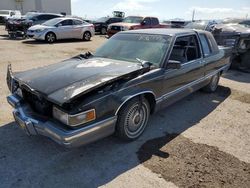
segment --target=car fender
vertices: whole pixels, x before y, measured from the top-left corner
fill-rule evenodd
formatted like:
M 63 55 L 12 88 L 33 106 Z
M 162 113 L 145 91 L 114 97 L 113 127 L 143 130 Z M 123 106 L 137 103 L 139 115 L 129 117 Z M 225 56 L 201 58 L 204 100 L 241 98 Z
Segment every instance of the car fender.
M 150 90 L 141 90 L 139 91 L 135 92 L 137 91 L 135 91 L 128 94 L 122 97 L 121 102 L 120 100 L 120 104 L 116 110 L 115 115 L 117 115 L 122 107 L 130 100 L 134 98 L 142 95 L 149 94 L 153 96 L 153 99 L 151 100 L 155 101 L 156 100 L 156 96 L 154 92 Z

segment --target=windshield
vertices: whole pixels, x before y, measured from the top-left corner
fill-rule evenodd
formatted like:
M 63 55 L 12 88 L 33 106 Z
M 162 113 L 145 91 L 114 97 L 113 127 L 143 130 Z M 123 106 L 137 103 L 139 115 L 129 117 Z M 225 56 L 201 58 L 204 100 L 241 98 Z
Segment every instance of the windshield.
M 0 14 L 5 15 L 9 15 L 9 11 L 0 11 Z
M 110 18 L 106 17 L 101 17 L 103 18 L 100 18 L 96 21 L 99 22 L 105 22 Z
M 117 34 L 111 38 L 101 47 L 97 50 L 94 56 L 98 57 L 107 58 L 132 62 L 138 63 L 138 58 L 144 61 L 148 61 L 152 63 L 158 67 L 162 61 L 169 47 L 171 39 L 171 36 L 163 35 L 138 34 Z
M 243 20 L 241 19 L 225 19 L 225 21 L 224 19 L 222 23 L 225 24 L 237 24 Z
M 24 16 L 24 17 L 29 19 L 38 14 L 34 12 L 27 12 Z
M 130 17 L 126 17 L 123 21 L 123 22 L 128 23 L 141 23 L 143 21 L 143 17 L 142 17 L 128 16 Z
M 49 20 L 43 23 L 42 25 L 47 26 L 54 26 L 61 21 L 63 20 L 60 18 L 55 18 L 50 20 Z

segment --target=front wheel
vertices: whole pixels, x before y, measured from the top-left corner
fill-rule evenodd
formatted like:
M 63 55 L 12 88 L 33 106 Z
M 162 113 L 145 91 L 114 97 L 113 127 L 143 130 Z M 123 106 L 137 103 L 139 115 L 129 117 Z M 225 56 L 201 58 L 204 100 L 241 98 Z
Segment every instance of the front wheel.
M 50 43 L 54 43 L 56 40 L 56 35 L 54 33 L 50 32 L 51 33 L 47 33 L 45 37 L 46 42 Z
M 83 40 L 86 41 L 90 41 L 91 37 L 91 33 L 87 31 L 83 34 Z
M 118 115 L 118 119 L 116 127 L 116 135 L 123 140 L 130 141 L 134 140 L 141 136 L 145 129 L 149 118 L 150 112 L 150 106 L 148 102 L 145 98 L 141 97 L 139 99 L 139 97 L 129 101 L 125 104 L 121 110 Z
M 218 86 L 219 81 L 220 77 L 220 72 L 216 74 L 211 78 L 211 79 L 208 85 L 203 88 L 204 91 L 210 93 L 215 92 Z

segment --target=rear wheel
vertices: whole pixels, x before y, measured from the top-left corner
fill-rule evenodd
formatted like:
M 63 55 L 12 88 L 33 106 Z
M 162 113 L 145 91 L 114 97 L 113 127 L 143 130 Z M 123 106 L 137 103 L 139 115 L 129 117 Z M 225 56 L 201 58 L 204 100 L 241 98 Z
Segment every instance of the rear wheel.
M 208 85 L 203 88 L 203 90 L 209 93 L 215 92 L 218 86 L 219 81 L 220 77 L 220 72 L 218 73 L 212 77 Z
M 86 41 L 90 41 L 91 37 L 91 33 L 88 31 L 86 31 L 83 35 L 83 40 Z
M 46 34 L 45 38 L 46 42 L 50 43 L 54 43 L 56 40 L 56 35 L 54 33 L 50 32 Z
M 149 118 L 150 112 L 150 106 L 148 102 L 145 98 L 141 97 L 137 97 L 129 101 L 125 104 L 121 110 L 118 115 L 118 119 L 116 129 L 116 135 L 120 138 L 127 141 L 131 141 L 137 139 L 144 131 L 146 127 Z
M 101 27 L 101 34 L 103 35 L 107 34 L 107 30 L 104 26 L 102 29 Z

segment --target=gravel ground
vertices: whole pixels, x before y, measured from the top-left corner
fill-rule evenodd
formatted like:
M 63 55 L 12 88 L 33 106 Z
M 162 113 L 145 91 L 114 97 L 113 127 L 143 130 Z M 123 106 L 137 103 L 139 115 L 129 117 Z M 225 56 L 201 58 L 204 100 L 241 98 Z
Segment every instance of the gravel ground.
M 5 82 L 7 65 L 11 63 L 15 72 L 55 63 L 73 56 L 85 51 L 93 51 L 107 39 L 96 35 L 91 42 L 75 41 L 62 41 L 52 45 L 31 40 L 9 40 L 4 29 L 0 26 L 0 150 L 0 187 L 67 187 L 71 186 L 78 187 L 182 187 L 250 187 L 250 74 L 234 71 L 230 71 L 221 78 L 220 86 L 215 94 L 207 94 L 199 91 L 170 106 L 151 116 L 148 127 L 142 137 L 134 142 L 124 143 L 112 136 L 80 148 L 68 150 L 63 148 L 43 137 L 27 137 L 14 123 L 11 113 L 12 109 L 6 102 L 6 97 L 9 93 Z

